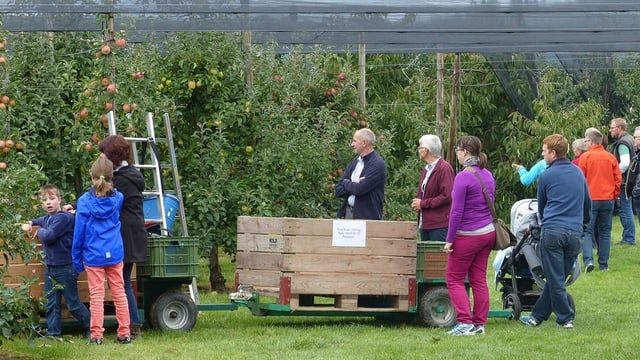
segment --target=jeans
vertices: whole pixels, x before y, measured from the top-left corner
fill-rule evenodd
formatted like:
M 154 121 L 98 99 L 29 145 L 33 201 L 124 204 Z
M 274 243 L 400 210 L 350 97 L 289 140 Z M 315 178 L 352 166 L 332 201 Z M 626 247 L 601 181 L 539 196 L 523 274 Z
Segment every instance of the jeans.
M 47 301 L 45 314 L 47 325 L 46 335 L 51 336 L 61 336 L 61 317 L 62 295 L 64 297 L 67 307 L 72 315 L 78 320 L 84 329 L 88 329 L 90 325 L 90 313 L 86 306 L 79 299 L 77 287 L 77 282 L 78 274 L 74 271 L 72 263 L 67 265 L 45 266 L 45 294 Z
M 608 269 L 608 262 L 610 254 L 611 235 L 614 204 L 614 200 L 602 200 L 592 201 L 592 206 L 590 223 L 585 231 L 585 235 L 583 249 L 583 260 L 585 265 L 594 262 L 593 253 L 593 245 L 594 229 L 597 228 L 598 244 L 598 262 L 600 270 Z
M 572 272 L 573 266 L 577 266 L 577 258 L 580 252 L 581 232 L 572 231 L 559 228 L 548 228 L 542 227 L 540 249 L 542 264 L 546 278 L 546 282 L 542 292 L 532 310 L 531 314 L 537 321 L 543 321 L 548 319 L 553 311 L 556 315 L 556 320 L 558 324 L 563 324 L 574 319 L 575 313 L 569 304 L 565 284 L 565 280 Z
M 135 325 L 142 325 L 140 318 L 137 306 L 137 300 L 132 285 L 131 279 L 131 275 L 133 268 L 134 263 L 124 263 L 123 272 L 124 283 L 124 287 L 127 299 L 130 318 L 130 324 Z
M 620 221 L 623 227 L 622 240 L 623 243 L 632 244 L 636 244 L 635 235 L 635 221 L 633 212 L 632 207 L 632 197 L 626 197 L 623 190 L 619 197 L 620 203 L 619 213 Z
M 446 228 L 428 229 L 420 229 L 421 242 L 422 241 L 440 241 L 445 242 L 448 229 L 448 228 L 444 227 Z

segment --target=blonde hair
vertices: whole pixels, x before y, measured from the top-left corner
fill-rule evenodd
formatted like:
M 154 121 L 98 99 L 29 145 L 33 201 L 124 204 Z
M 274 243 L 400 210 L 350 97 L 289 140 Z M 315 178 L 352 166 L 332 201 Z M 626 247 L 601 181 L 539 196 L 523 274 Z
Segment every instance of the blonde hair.
M 100 156 L 92 165 L 90 173 L 96 194 L 99 197 L 106 197 L 112 192 L 113 188 L 112 182 L 113 174 L 113 163 L 104 156 Z
M 49 196 L 55 196 L 59 198 L 60 200 L 62 197 L 59 189 L 56 185 L 50 184 L 46 184 L 39 189 L 39 195 L 41 199 L 45 198 Z

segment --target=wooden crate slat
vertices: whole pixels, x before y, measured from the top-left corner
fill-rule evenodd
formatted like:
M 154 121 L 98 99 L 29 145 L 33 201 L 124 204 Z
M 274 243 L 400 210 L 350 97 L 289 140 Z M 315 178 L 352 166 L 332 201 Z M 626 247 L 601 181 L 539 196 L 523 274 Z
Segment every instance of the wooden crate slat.
M 37 277 L 42 280 L 44 276 L 44 266 L 41 264 L 32 263 L 25 265 L 20 263 L 10 265 L 6 272 L 4 273 L 3 278 L 6 284 L 22 283 L 22 282 L 19 276 L 22 275 L 28 278 Z
M 262 234 L 240 233 L 237 236 L 237 245 L 236 247 L 238 251 L 246 251 L 269 252 L 283 252 L 285 240 L 282 234 Z
M 321 236 L 331 237 L 333 233 L 333 219 L 317 219 L 295 218 L 286 218 L 285 224 L 286 228 L 283 235 L 298 235 Z
M 262 287 L 279 288 L 280 280 L 282 273 L 281 271 L 257 270 L 253 270 L 237 269 L 236 272 L 238 276 L 238 285 L 250 285 L 254 287 L 255 290 L 258 287 Z
M 316 272 L 339 273 L 386 274 L 399 274 L 414 275 L 416 270 L 415 258 L 405 257 L 378 256 L 362 255 L 346 255 L 334 254 L 328 255 L 306 254 L 286 254 L 282 261 L 281 269 L 286 272 Z
M 321 294 L 336 295 L 340 294 L 373 295 L 405 295 L 409 292 L 408 287 L 410 275 L 390 275 L 378 274 L 374 275 L 364 274 L 334 273 L 296 273 L 294 274 L 286 273 L 282 276 L 291 276 L 291 294 Z
M 282 268 L 283 259 L 284 255 L 279 253 L 269 253 L 247 252 L 243 252 L 236 253 L 236 267 L 242 269 L 272 270 L 281 270 Z
M 283 234 L 285 229 L 286 218 L 257 217 L 239 216 L 237 226 L 238 233 L 268 234 Z
M 365 247 L 346 247 L 332 246 L 332 238 L 324 236 L 306 236 L 300 235 L 296 236 L 283 236 L 283 253 L 330 254 L 361 255 L 382 255 L 395 256 L 416 257 L 416 241 L 412 239 L 397 239 L 385 238 L 367 237 Z
M 408 221 L 367 221 L 367 237 L 390 238 L 396 238 L 411 239 L 417 242 L 417 221 L 410 222 Z

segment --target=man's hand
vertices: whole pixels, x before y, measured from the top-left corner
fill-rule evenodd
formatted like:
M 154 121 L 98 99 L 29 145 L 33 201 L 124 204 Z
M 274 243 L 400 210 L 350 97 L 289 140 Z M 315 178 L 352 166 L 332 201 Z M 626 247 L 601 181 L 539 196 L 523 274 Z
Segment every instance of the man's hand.
M 412 200 L 411 207 L 412 209 L 417 212 L 420 211 L 420 200 L 419 198 L 415 198 Z

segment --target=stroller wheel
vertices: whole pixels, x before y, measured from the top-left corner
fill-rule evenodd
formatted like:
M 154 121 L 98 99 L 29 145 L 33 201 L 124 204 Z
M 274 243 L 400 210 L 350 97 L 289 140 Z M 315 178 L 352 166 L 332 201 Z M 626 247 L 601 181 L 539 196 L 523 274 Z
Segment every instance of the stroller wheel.
M 418 314 L 420 323 L 432 327 L 450 327 L 456 324 L 456 312 L 449 296 L 448 289 L 442 286 L 429 289 L 424 293 L 420 299 Z
M 567 298 L 569 306 L 573 309 L 575 315 L 576 309 L 575 301 L 571 295 L 572 294 L 567 293 Z
M 503 309 L 513 309 L 512 313 L 509 319 L 514 320 L 518 320 L 522 311 L 522 305 L 520 299 L 517 294 L 512 292 L 508 294 L 503 297 Z

